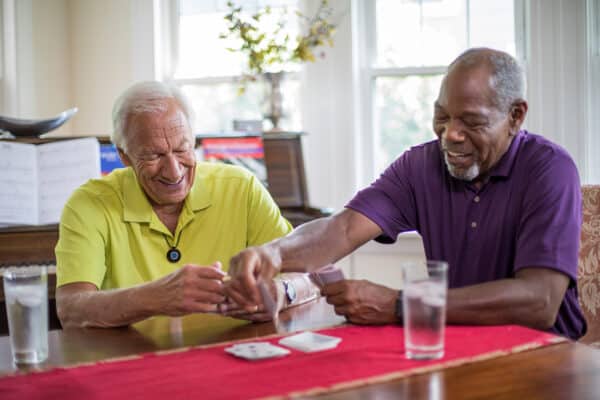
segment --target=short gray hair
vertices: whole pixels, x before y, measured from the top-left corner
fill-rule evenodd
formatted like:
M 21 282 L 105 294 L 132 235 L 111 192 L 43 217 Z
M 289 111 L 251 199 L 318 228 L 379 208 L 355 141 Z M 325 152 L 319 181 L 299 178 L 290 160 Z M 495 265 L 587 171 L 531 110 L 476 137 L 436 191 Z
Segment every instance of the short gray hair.
M 167 111 L 167 100 L 173 99 L 180 107 L 187 119 L 190 127 L 193 127 L 194 118 L 194 113 L 189 101 L 180 89 L 176 86 L 156 81 L 143 81 L 135 84 L 128 88 L 118 97 L 114 104 L 112 114 L 113 130 L 111 134 L 111 140 L 115 146 L 126 152 L 127 150 L 126 136 L 127 124 L 129 118 L 133 115 L 144 113 L 161 113 Z M 194 142 L 193 128 L 190 131 L 192 142 Z
M 479 66 L 486 62 L 492 71 L 491 81 L 492 88 L 495 92 L 496 96 L 491 101 L 496 108 L 503 112 L 508 112 L 512 104 L 518 100 L 525 100 L 526 86 L 526 78 L 524 70 L 516 59 L 507 53 L 489 48 L 472 48 L 467 50 L 457 57 L 448 67 L 448 71 L 455 66 L 461 66 L 470 67 Z

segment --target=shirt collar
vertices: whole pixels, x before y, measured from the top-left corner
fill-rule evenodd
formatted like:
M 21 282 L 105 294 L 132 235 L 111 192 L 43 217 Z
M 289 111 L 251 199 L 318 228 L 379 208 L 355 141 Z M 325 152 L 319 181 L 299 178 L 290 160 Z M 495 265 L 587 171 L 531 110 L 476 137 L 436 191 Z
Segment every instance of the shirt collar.
M 151 222 L 153 211 L 151 205 L 142 189 L 132 168 L 129 166 L 126 170 L 122 183 L 123 187 L 124 206 L 123 217 L 125 222 Z
M 513 139 L 507 150 L 496 165 L 492 168 L 489 174 L 490 177 L 509 177 L 514 165 L 519 148 L 525 134 L 525 131 L 521 130 L 517 134 Z
M 138 181 L 133 169 L 128 167 L 123 180 L 124 209 L 123 216 L 125 222 L 145 222 L 150 223 L 153 219 L 154 212 L 151 205 Z M 188 195 L 185 200 L 183 214 L 188 214 L 192 218 L 194 212 L 204 209 L 210 206 L 212 202 L 212 197 L 205 182 L 201 178 L 197 167 L 196 171 L 194 183 Z

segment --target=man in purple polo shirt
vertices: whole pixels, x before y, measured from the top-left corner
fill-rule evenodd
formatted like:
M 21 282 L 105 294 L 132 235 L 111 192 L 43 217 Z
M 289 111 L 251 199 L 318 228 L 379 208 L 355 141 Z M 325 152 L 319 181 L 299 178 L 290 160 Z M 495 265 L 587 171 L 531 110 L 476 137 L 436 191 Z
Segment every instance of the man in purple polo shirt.
M 576 166 L 566 151 L 542 137 L 520 129 L 529 108 L 524 98 L 525 82 L 523 71 L 510 55 L 495 50 L 479 48 L 466 51 L 450 65 L 441 86 L 435 109 L 433 127 L 438 139 L 412 148 L 400 156 L 373 184 L 359 192 L 341 212 L 332 217 L 305 224 L 286 237 L 259 247 L 249 248 L 232 259 L 230 271 L 234 280 L 230 295 L 236 302 L 250 306 L 261 302 L 255 283 L 256 277 L 270 278 L 280 271 L 310 271 L 328 263 L 337 261 L 371 239 L 387 243 L 395 242 L 398 233 L 415 230 L 422 235 L 427 258 L 444 260 L 449 263 L 449 282 L 447 319 L 450 324 L 517 324 L 555 332 L 576 340 L 586 332 L 586 324 L 577 301 L 576 274 L 581 218 L 580 184 Z M 338 313 L 354 323 L 372 324 L 398 322 L 397 290 L 365 281 L 346 280 L 328 285 L 322 291 Z

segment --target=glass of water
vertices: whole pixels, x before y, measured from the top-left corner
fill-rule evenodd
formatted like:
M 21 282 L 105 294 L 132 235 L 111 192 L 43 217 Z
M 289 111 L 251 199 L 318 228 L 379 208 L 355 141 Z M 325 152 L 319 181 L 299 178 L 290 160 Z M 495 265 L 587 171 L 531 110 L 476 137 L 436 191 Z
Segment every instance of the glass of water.
M 440 261 L 424 261 L 420 262 L 404 263 L 402 267 L 402 275 L 404 283 L 402 294 L 403 298 L 403 317 L 406 358 L 423 360 L 441 358 L 444 354 L 444 335 L 446 315 L 447 277 L 448 266 L 446 262 Z
M 10 267 L 3 272 L 4 289 L 6 308 L 8 320 L 13 359 L 16 364 L 33 364 L 40 363 L 46 360 L 48 356 L 48 311 L 47 288 L 47 271 L 45 266 L 30 266 L 26 267 Z

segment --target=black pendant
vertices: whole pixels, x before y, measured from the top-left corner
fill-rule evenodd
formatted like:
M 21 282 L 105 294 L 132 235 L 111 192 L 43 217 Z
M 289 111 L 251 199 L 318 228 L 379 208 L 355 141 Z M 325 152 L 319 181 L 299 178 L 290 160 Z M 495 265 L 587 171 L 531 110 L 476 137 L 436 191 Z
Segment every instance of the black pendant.
M 177 248 L 173 247 L 169 249 L 166 255 L 169 262 L 174 263 L 178 262 L 181 258 L 181 253 Z

